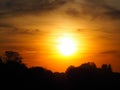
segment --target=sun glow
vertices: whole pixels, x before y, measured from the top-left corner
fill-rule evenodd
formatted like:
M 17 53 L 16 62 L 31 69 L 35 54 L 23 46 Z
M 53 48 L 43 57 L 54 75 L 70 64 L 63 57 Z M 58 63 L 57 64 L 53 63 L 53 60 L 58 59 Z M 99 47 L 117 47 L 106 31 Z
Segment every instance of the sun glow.
M 77 48 L 76 49 L 76 45 L 75 41 L 70 37 L 64 36 L 60 38 L 59 39 L 59 43 L 58 41 L 59 45 L 58 43 L 58 48 L 61 54 L 65 56 L 69 56 L 74 54 Z

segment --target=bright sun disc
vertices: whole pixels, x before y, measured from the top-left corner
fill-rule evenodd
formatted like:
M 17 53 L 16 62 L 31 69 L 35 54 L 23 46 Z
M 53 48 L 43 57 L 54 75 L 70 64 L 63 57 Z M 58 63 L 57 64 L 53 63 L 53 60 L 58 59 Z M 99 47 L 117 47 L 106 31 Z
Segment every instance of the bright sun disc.
M 66 56 L 70 56 L 70 55 L 74 54 L 74 53 L 76 50 L 76 44 L 72 38 L 68 37 L 63 37 L 59 39 L 59 43 L 58 48 L 62 55 Z

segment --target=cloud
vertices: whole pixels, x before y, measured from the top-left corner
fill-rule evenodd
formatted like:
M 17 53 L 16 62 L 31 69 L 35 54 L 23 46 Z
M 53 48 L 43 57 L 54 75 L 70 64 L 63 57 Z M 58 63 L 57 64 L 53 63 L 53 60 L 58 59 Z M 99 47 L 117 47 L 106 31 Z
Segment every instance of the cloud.
M 106 51 L 100 53 L 102 54 L 120 54 L 120 51 L 114 50 L 109 50 L 111 51 Z
M 2 17 L 10 15 L 12 15 L 16 14 L 14 15 L 18 14 L 16 15 L 21 14 L 25 14 L 32 13 L 30 14 L 34 13 L 32 14 L 44 12 L 45 11 L 49 11 L 53 10 L 62 5 L 67 1 L 65 0 L 0 0 L 0 16 Z
M 9 39 L 0 39 L 0 43 L 3 44 L 1 43 L 11 42 L 11 40 Z
M 10 28 L 11 26 L 11 25 L 3 23 L 0 23 L 0 28 L 5 28 L 3 27 L 7 28 Z
M 110 11 L 103 13 L 108 16 L 112 19 L 120 19 L 120 10 L 114 9 L 113 9 L 109 10 Z
M 67 14 L 72 16 L 76 16 L 79 17 L 80 16 L 80 12 L 77 10 L 73 8 L 68 8 L 66 11 Z
M 2 23 L 0 23 L 0 33 L 4 34 L 2 33 L 6 34 L 15 35 L 31 35 L 45 33 L 41 31 L 42 30 L 36 29 L 31 29 L 19 28 L 13 25 Z
M 86 17 L 91 16 L 92 20 L 98 18 L 104 18 L 102 17 L 106 18 L 107 17 L 113 19 L 120 19 L 120 10 L 118 10 L 107 4 L 108 1 L 106 0 L 0 0 L 0 17 L 2 17 L 14 15 L 18 15 L 33 14 L 46 12 L 54 10 L 59 8 L 60 7 L 61 7 L 66 4 L 67 9 L 65 8 L 66 9 L 65 12 L 69 15 L 76 17 L 76 16 L 79 17 Z M 67 4 L 70 3 L 71 3 L 71 4 L 68 8 Z
M 82 0 L 82 2 L 73 3 L 71 3 L 76 5 L 78 6 L 74 6 L 67 9 L 66 12 L 67 14 L 73 16 L 74 17 L 78 16 L 76 17 L 82 17 L 80 18 L 87 17 L 91 17 L 91 20 L 105 18 L 103 19 L 107 18 L 106 19 L 108 18 L 109 19 L 113 19 L 117 20 L 115 19 L 120 19 L 120 10 L 117 9 L 112 7 L 113 6 L 108 5 L 106 1 L 107 0 L 98 0 L 100 1 L 96 0 L 83 0 L 85 1 Z
M 5 23 L 4 19 L 6 19 L 8 19 L 3 17 L 7 17 L 19 15 L 22 17 L 21 15 L 32 14 L 36 15 L 37 13 L 41 13 L 50 11 L 60 8 L 58 7 L 63 7 L 64 10 L 62 11 L 64 12 L 69 16 L 71 16 L 75 18 L 81 18 L 75 21 L 83 19 L 85 22 L 88 19 L 92 21 L 100 19 L 98 20 L 102 21 L 104 20 L 108 21 L 105 19 L 112 20 L 110 19 L 119 21 L 117 23 L 112 21 L 109 22 L 112 24 L 106 23 L 103 25 L 104 24 L 99 24 L 102 26 L 106 26 L 101 29 L 97 30 L 100 31 L 108 33 L 116 33 L 120 32 L 119 23 L 120 23 L 119 18 L 120 20 L 120 10 L 116 10 L 118 9 L 112 7 L 107 4 L 106 0 L 0 0 L 0 18 L 1 20 L 2 18 Z M 22 28 L 19 28 L 13 25 L 0 24 L 0 28 L 3 27 L 7 28 L 6 29 L 9 33 L 14 31 L 14 33 L 29 34 L 33 34 L 33 32 L 36 33 L 42 30 L 30 30 Z M 107 25 L 112 26 L 114 26 L 110 28 L 111 27 L 106 27 Z M 59 11 L 58 9 L 58 12 L 62 12 L 61 10 Z M 82 30 L 77 30 L 80 31 Z M 56 16 L 56 13 L 55 14 Z M 7 20 L 6 21 L 7 23 Z
M 116 50 L 109 50 L 111 51 L 106 51 L 99 53 L 101 54 L 108 55 L 112 55 L 116 56 L 120 58 L 120 51 Z

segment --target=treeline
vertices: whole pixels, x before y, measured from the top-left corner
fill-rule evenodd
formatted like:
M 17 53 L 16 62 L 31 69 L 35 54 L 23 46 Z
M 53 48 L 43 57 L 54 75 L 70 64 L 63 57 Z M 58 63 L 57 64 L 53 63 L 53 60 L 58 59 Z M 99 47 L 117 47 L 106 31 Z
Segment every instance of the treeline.
M 34 67 L 28 68 L 23 62 L 22 64 L 22 59 L 18 52 L 6 51 L 4 57 L 2 58 L 0 58 L 0 89 L 4 89 L 9 88 L 10 90 L 13 89 L 31 89 L 50 90 L 79 90 L 84 88 L 85 89 L 111 89 L 111 88 L 115 89 L 117 88 L 119 90 L 120 88 L 120 73 L 118 73 L 112 72 L 112 70 L 111 65 L 104 64 L 100 67 L 102 68 L 97 68 L 95 64 L 91 62 L 85 63 L 77 67 L 72 66 L 68 67 L 66 71 L 63 73 L 55 72 L 54 74 L 53 72 L 42 67 Z

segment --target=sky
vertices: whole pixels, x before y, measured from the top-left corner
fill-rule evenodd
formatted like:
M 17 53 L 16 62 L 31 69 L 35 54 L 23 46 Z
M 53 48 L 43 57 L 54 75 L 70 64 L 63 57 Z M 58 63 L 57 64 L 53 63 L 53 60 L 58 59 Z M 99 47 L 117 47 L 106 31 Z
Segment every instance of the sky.
M 44 67 L 53 71 L 61 71 L 59 72 L 65 71 L 68 66 L 72 65 L 77 66 L 83 63 L 88 62 L 95 62 L 99 68 L 103 64 L 111 64 L 114 72 L 120 72 L 120 0 L 0 0 L 0 55 L 2 56 L 5 51 L 8 50 L 19 52 L 23 56 L 23 61 L 28 67 L 35 66 L 40 66 Z M 65 57 L 60 54 L 57 48 L 59 43 L 58 39 L 65 36 L 69 36 L 76 42 L 77 46 L 77 50 L 73 55 Z

